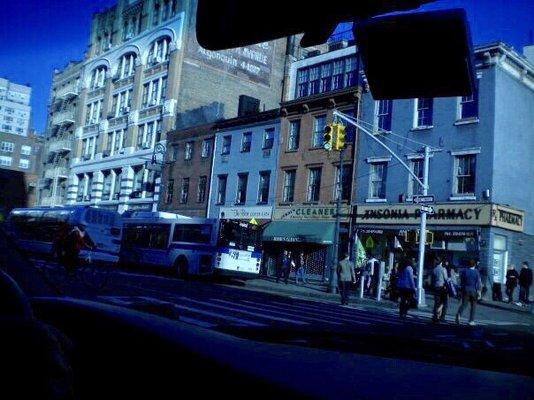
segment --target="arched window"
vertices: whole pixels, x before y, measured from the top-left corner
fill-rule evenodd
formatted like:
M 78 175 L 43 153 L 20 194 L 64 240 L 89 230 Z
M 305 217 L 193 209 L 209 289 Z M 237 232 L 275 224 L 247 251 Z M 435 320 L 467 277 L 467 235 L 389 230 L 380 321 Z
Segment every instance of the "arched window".
M 107 67 L 103 66 L 99 66 L 92 71 L 90 83 L 89 87 L 91 91 L 92 90 L 102 87 L 105 85 L 105 81 L 106 77 Z
M 148 57 L 148 64 L 151 65 L 163 62 L 168 60 L 169 54 L 170 37 L 166 36 L 158 39 L 153 42 L 150 47 Z
M 117 76 L 120 79 L 128 77 L 135 73 L 135 69 L 136 53 L 127 53 L 120 58 L 116 77 Z

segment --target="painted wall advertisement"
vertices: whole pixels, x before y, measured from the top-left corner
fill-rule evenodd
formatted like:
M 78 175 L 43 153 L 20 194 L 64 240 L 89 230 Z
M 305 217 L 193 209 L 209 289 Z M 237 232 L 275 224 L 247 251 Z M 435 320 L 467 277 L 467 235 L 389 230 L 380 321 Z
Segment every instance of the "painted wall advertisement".
M 271 219 L 272 215 L 272 206 L 252 206 L 250 207 L 221 207 L 219 211 L 220 216 L 223 212 L 225 219 L 230 219 L 249 220 L 253 218 L 258 219 Z
M 244 47 L 220 51 L 213 51 L 202 48 L 197 41 L 195 35 L 189 35 L 186 53 L 187 57 L 201 63 L 236 76 L 247 76 L 251 81 L 270 86 L 274 50 L 275 42 L 265 42 L 251 45 Z

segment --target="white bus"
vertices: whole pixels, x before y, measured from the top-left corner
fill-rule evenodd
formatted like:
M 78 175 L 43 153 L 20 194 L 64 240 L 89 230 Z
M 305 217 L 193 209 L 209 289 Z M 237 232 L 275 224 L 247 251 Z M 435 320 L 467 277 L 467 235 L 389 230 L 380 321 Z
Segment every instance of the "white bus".
M 53 243 L 62 230 L 67 230 L 76 225 L 83 225 L 87 234 L 97 247 L 91 251 L 91 257 L 96 261 L 116 263 L 118 261 L 121 239 L 121 217 L 117 212 L 88 206 L 64 206 L 66 207 L 42 208 L 18 208 L 11 211 L 6 221 L 6 231 L 16 242 L 18 247 L 26 252 L 38 255 L 52 255 Z M 80 257 L 85 257 L 86 250 L 82 249 Z
M 120 257 L 120 263 L 126 267 L 133 265 L 142 265 L 156 268 L 171 269 L 179 276 L 216 274 L 244 279 L 256 277 L 259 273 L 262 255 L 261 250 L 260 231 L 256 226 L 245 223 L 203 218 L 192 218 L 176 214 L 159 212 L 132 212 L 123 215 L 123 236 Z

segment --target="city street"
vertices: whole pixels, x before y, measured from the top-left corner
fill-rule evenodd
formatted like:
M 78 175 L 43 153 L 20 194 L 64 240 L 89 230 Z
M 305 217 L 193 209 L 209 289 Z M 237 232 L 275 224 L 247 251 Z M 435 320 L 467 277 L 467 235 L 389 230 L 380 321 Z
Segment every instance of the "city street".
M 202 328 L 210 329 L 254 340 L 328 349 L 465 366 L 476 368 L 532 375 L 530 365 L 534 351 L 532 339 L 534 316 L 522 310 L 509 310 L 479 305 L 477 312 L 477 327 L 465 326 L 465 317 L 461 326 L 454 325 L 452 316 L 458 306 L 455 300 L 450 306 L 447 324 L 431 325 L 432 302 L 429 296 L 425 309 L 411 311 L 408 320 L 399 320 L 394 303 L 388 301 L 378 302 L 369 299 L 361 300 L 354 296 L 350 306 L 343 307 L 338 304 L 336 296 L 318 292 L 316 288 L 281 284 L 259 279 L 246 282 L 232 281 L 215 281 L 207 278 L 183 280 L 161 274 L 156 275 L 148 271 L 123 272 L 113 268 L 108 286 L 100 290 L 94 290 L 76 280 L 61 289 L 62 294 L 126 307 L 178 320 Z M 48 275 L 58 267 L 47 263 Z

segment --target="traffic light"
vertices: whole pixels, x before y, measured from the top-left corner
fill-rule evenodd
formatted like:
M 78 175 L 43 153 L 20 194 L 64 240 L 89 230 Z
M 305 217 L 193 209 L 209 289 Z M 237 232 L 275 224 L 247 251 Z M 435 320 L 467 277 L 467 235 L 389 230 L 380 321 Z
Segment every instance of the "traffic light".
M 340 124 L 334 124 L 334 129 L 336 133 L 334 136 L 335 136 L 334 149 L 340 151 L 345 148 L 346 140 L 346 129 L 344 125 Z
M 434 233 L 428 230 L 426 231 L 425 240 L 425 244 L 428 245 L 433 244 L 434 240 Z
M 325 150 L 330 151 L 333 149 L 333 146 L 335 142 L 335 136 L 334 138 L 335 131 L 334 126 L 335 125 L 331 124 L 325 126 L 323 136 L 323 146 Z
M 405 232 L 405 241 L 410 243 L 417 244 L 419 243 L 419 237 L 420 239 L 419 230 L 411 230 Z M 429 245 L 433 243 L 434 241 L 434 233 L 428 230 L 426 230 L 425 241 L 425 245 Z

